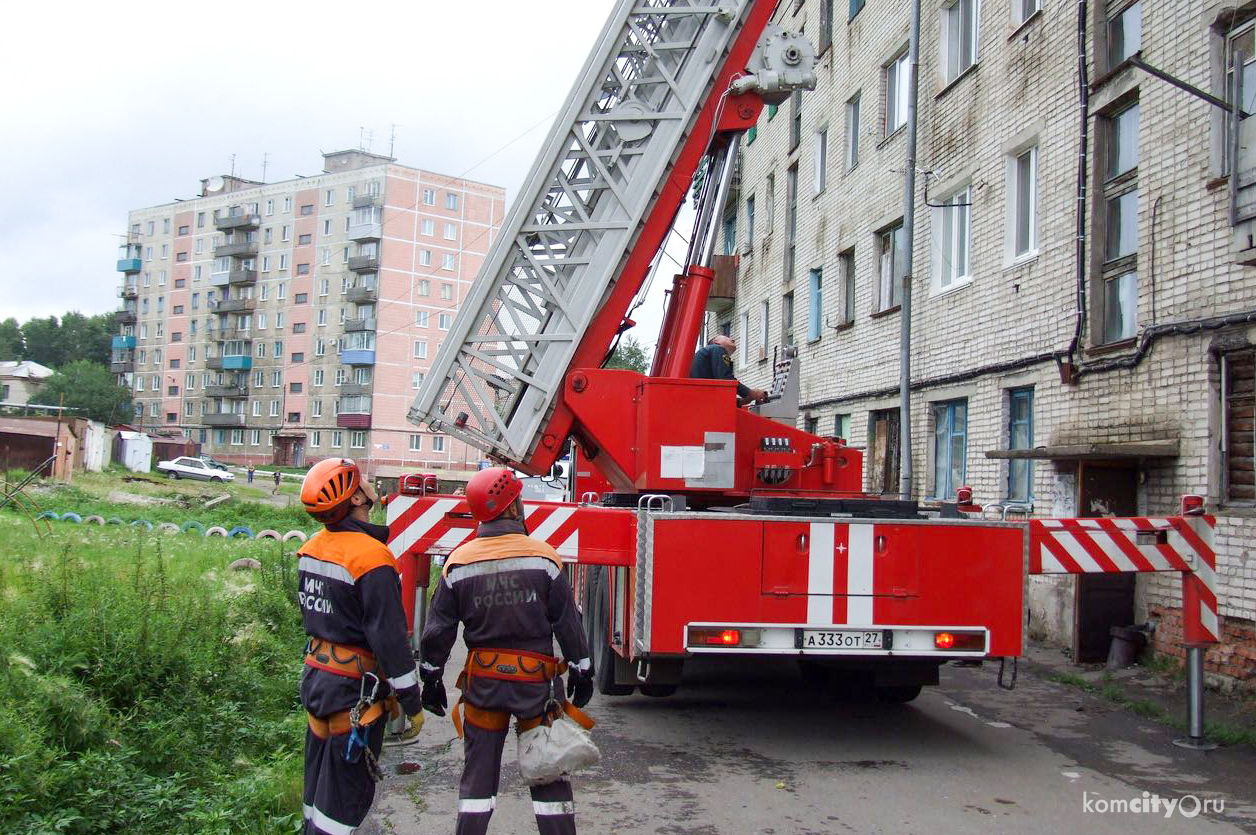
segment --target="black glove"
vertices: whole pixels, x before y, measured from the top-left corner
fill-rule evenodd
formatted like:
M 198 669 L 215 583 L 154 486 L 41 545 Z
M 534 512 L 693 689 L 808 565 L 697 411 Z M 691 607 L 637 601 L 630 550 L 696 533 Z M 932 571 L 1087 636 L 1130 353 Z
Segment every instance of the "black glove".
M 573 668 L 568 672 L 567 693 L 568 698 L 575 707 L 582 708 L 589 703 L 592 697 L 594 688 L 592 675 L 587 673 L 581 673 Z
M 437 716 L 444 716 L 448 705 L 448 701 L 445 687 L 443 681 L 439 675 L 435 675 L 429 678 L 424 679 L 421 695 L 422 706 Z

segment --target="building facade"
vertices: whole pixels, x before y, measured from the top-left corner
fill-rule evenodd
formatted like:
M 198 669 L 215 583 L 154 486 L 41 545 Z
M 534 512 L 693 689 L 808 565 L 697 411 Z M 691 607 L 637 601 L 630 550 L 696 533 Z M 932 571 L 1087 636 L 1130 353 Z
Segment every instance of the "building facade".
M 960 485 L 972 485 L 979 500 L 1042 516 L 1168 514 L 1186 493 L 1203 493 L 1217 515 L 1219 605 L 1228 643 L 1209 653 L 1209 669 L 1237 680 L 1256 674 L 1251 625 L 1256 616 L 1256 562 L 1249 559 L 1256 528 L 1253 470 L 1253 345 L 1256 341 L 1256 274 L 1251 224 L 1256 120 L 1233 120 L 1222 104 L 1238 96 L 1245 112 L 1256 112 L 1256 3 L 1209 0 L 1092 0 L 1080 21 L 1079 4 L 1062 0 L 922 0 L 914 234 L 909 247 L 904 225 L 910 0 L 789 0 L 778 7 L 777 23 L 806 33 L 818 50 L 818 87 L 764 113 L 744 144 L 738 185 L 725 209 L 722 270 L 735 275 L 735 288 L 712 300 L 710 326 L 737 338 L 736 374 L 752 387 L 769 383 L 774 352 L 793 345 L 801 358 L 801 422 L 865 450 L 865 489 L 882 494 L 899 491 L 899 360 L 903 286 L 911 293 L 911 416 L 913 495 L 923 500 L 951 498 Z M 1175 653 L 1181 586 L 1175 575 L 1145 575 L 1110 589 L 1090 578 L 1033 578 L 1030 588 L 1031 634 L 1083 645 L 1103 622 L 1157 621 L 1157 646 Z M 1142 61 L 1222 101 L 1212 103 L 1144 69 Z
M 14 406 L 28 404 L 45 380 L 53 375 L 53 370 L 32 361 L 0 361 L 0 405 Z
M 355 150 L 324 154 L 324 173 L 266 185 L 229 176 L 203 180 L 200 198 L 131 211 L 117 269 L 124 276 L 111 368 L 134 392 L 137 426 L 178 428 L 204 445 L 204 452 L 228 461 L 299 465 L 330 456 L 353 456 L 373 475 L 390 476 L 418 469 L 474 469 L 480 454 L 444 436 L 407 423 L 406 416 L 426 369 L 502 222 L 505 194 L 502 188 L 398 165 L 390 158 Z

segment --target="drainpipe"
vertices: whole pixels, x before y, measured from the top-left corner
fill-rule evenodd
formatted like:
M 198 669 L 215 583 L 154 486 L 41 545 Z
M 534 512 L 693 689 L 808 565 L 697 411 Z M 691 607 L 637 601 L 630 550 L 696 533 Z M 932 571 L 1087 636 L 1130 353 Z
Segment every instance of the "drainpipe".
M 910 499 L 913 491 L 910 392 L 911 289 L 913 267 L 915 191 L 917 143 L 917 110 L 919 43 L 921 19 L 921 0 L 913 0 L 910 30 L 909 50 L 908 89 L 904 213 L 903 228 L 905 243 L 900 315 L 900 452 L 899 456 L 900 478 L 899 492 L 902 499 Z

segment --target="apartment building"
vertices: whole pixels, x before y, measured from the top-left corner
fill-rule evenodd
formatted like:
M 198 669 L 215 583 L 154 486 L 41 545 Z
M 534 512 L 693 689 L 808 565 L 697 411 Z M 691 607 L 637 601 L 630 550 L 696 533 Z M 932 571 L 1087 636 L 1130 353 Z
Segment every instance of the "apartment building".
M 911 418 L 913 494 L 923 500 L 953 497 L 959 485 L 973 485 L 979 502 L 1047 516 L 1161 514 L 1176 512 L 1181 494 L 1203 493 L 1217 514 L 1219 604 L 1228 643 L 1208 655 L 1210 671 L 1256 681 L 1252 627 L 1256 614 L 1256 561 L 1248 560 L 1256 529 L 1256 489 L 1253 479 L 1253 346 L 1256 342 L 1256 258 L 1251 227 L 1256 201 L 1256 120 L 1233 120 L 1224 105 L 1238 95 L 1244 111 L 1256 113 L 1256 2 L 1093 0 L 1079 22 L 1079 4 L 1062 0 L 923 0 L 919 67 L 917 180 L 911 258 Z M 904 223 L 910 0 L 789 0 L 779 5 L 777 23 L 806 33 L 818 50 L 818 87 L 764 113 L 744 144 L 740 175 L 726 208 L 721 264 L 709 325 L 738 339 L 737 374 L 744 383 L 764 386 L 779 348 L 796 346 L 801 363 L 802 423 L 864 449 L 867 491 L 895 494 L 899 483 L 899 347 L 908 246 Z M 1034 579 L 1030 589 L 1031 633 L 1072 643 L 1081 658 L 1107 651 L 1106 624 L 1156 621 L 1158 647 L 1177 652 L 1181 587 L 1174 574 L 1138 577 Z M 1079 31 L 1087 77 L 1079 80 Z M 1146 64 L 1198 90 L 1175 86 Z
M 500 226 L 506 197 L 502 188 L 398 165 L 389 157 L 353 150 L 325 154 L 322 174 L 265 184 L 225 175 L 201 181 L 200 197 L 132 211 L 117 267 L 124 277 L 111 368 L 134 393 L 137 421 L 146 427 L 176 427 L 202 443 L 206 452 L 226 461 L 299 465 L 330 456 L 352 456 L 373 475 L 390 476 L 418 469 L 474 469 L 481 454 L 443 435 L 407 423 L 406 414 L 437 348 Z

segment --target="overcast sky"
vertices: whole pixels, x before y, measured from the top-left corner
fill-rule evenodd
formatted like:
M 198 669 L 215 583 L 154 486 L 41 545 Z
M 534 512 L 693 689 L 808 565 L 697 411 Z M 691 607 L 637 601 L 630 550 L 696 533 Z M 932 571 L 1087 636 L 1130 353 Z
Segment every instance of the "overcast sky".
M 402 164 L 504 186 L 511 201 L 611 8 L 614 0 L 364 3 L 270 0 L 239 6 L 200 6 L 130 1 L 66 6 L 37 3 L 7 4 L 0 53 L 3 153 L 0 157 L 0 318 L 58 314 L 74 309 L 90 314 L 115 309 L 120 276 L 113 267 L 129 210 L 197 196 L 200 178 L 229 173 L 234 153 L 236 175 L 262 180 L 262 154 L 268 154 L 268 183 L 321 172 L 321 152 L 360 146 L 363 128 L 373 133 L 369 150 L 388 154 L 391 128 L 396 125 L 395 155 Z

